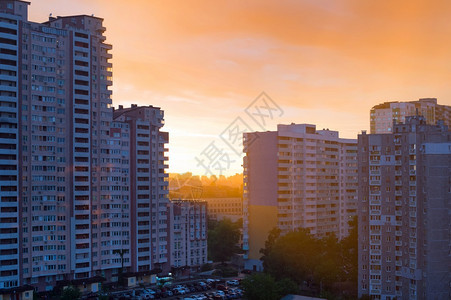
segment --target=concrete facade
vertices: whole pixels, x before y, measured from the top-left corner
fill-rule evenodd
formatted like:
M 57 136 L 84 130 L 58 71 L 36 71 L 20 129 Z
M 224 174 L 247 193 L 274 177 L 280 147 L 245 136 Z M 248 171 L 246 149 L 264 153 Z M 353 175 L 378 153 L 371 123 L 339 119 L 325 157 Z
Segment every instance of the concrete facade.
M 451 126 L 451 106 L 438 104 L 436 98 L 424 98 L 417 101 L 401 102 L 385 102 L 372 107 L 370 114 L 370 133 L 374 134 L 379 133 L 391 133 L 393 129 L 393 121 L 404 123 L 407 116 L 412 116 L 419 115 L 424 117 L 427 124 L 434 125 L 440 120 L 442 120 L 446 126 Z
M 359 161 L 359 296 L 367 294 L 373 299 L 449 299 L 451 295 L 449 267 L 451 263 L 449 252 L 450 239 L 449 232 L 451 210 L 451 133 L 443 123 L 436 125 L 428 125 L 424 117 L 406 117 L 405 123 L 393 125 L 393 134 L 369 134 L 363 133 L 358 137 Z
M 278 125 L 278 130 L 274 132 L 257 132 L 244 134 L 244 144 L 246 156 L 244 158 L 244 200 L 243 249 L 245 250 L 246 268 L 260 270 L 261 266 L 259 249 L 263 248 L 269 232 L 272 228 L 277 227 L 284 233 L 304 227 L 319 238 L 333 233 L 339 238 L 346 236 L 349 230 L 348 221 L 357 214 L 357 140 L 339 138 L 338 132 L 327 130 L 316 130 L 316 125 L 302 124 L 292 124 L 290 125 Z
M 207 202 L 202 200 L 171 200 L 169 207 L 169 226 L 171 227 L 170 234 L 170 257 L 172 269 L 171 270 L 174 276 L 187 275 L 191 272 L 198 272 L 202 264 L 207 263 Z
M 101 18 L 83 15 L 63 17 L 51 17 L 44 23 L 31 22 L 27 18 L 28 1 L 7 0 L 0 2 L 0 209 L 0 290 L 30 285 L 40 291 L 51 290 L 58 282 L 78 280 L 84 281 L 102 276 L 111 281 L 117 280 L 118 270 L 123 266 L 126 272 L 152 272 L 169 270 L 167 210 L 167 153 L 168 134 L 160 130 L 164 124 L 164 113 L 160 108 L 134 106 L 113 111 L 110 87 L 112 83 L 111 45 L 106 43 L 105 30 Z
M 210 219 L 219 220 L 217 221 L 227 218 L 234 222 L 235 222 L 242 218 L 243 214 L 243 198 L 202 198 L 206 201 L 208 205 L 208 215 Z

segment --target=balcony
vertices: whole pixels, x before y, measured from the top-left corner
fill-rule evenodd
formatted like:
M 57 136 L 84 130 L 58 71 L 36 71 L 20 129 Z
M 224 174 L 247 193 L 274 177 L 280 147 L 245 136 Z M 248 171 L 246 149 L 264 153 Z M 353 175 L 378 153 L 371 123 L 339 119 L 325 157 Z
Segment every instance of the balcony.
M 400 190 L 396 190 L 395 192 L 395 196 L 402 196 L 402 191 Z
M 395 256 L 401 257 L 402 255 L 402 251 L 395 251 Z
M 402 236 L 402 231 L 395 231 L 395 236 Z
M 395 246 L 402 246 L 402 241 L 395 241 Z
M 381 265 L 381 260 L 380 259 L 378 260 L 371 260 L 370 263 L 372 265 Z
M 395 185 L 400 186 L 402 186 L 402 181 L 401 180 L 397 180 L 396 182 L 395 180 Z
M 370 270 L 370 275 L 381 275 L 381 270 Z
M 395 202 L 395 206 L 402 206 L 402 201 L 396 200 Z
M 381 280 L 377 279 L 372 279 L 370 282 L 370 284 L 381 284 Z

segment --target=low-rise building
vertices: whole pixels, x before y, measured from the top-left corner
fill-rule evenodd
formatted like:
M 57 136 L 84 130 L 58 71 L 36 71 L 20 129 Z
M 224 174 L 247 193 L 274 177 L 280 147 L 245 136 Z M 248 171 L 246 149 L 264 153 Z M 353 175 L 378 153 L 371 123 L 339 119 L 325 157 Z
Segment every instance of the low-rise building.
M 171 200 L 168 206 L 168 213 L 170 240 L 170 262 L 172 274 L 175 276 L 187 275 L 193 272 L 199 271 L 201 265 L 207 263 L 207 202 L 200 200 Z
M 243 214 L 243 199 L 238 197 L 234 198 L 207 198 L 203 199 L 208 203 L 208 214 L 209 218 L 218 221 L 227 218 L 234 222 L 235 222 L 242 218 Z

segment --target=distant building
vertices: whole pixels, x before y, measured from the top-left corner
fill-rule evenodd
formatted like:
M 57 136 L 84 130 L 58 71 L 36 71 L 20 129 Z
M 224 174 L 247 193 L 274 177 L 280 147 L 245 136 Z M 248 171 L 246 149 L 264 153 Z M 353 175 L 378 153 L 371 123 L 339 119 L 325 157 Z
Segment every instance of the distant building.
M 450 274 L 451 259 L 449 255 L 451 214 L 451 133 L 442 121 L 440 125 L 428 125 L 424 117 L 405 117 L 405 123 L 395 124 L 392 134 L 369 134 L 363 133 L 358 137 L 359 157 L 358 161 L 359 167 L 359 264 L 358 287 L 359 296 L 366 294 L 373 299 L 451 299 Z
M 221 219 L 227 218 L 235 222 L 243 217 L 243 198 L 203 198 L 208 204 L 208 215 L 210 219 L 219 220 L 223 220 Z
M 200 200 L 171 200 L 169 205 L 168 216 L 170 231 L 170 262 L 172 274 L 176 276 L 187 275 L 191 272 L 196 272 L 200 270 L 201 265 L 207 263 L 207 202 Z
M 385 133 L 391 133 L 393 129 L 393 121 L 401 123 L 405 122 L 405 118 L 408 116 L 422 115 L 425 119 L 427 124 L 435 125 L 440 120 L 444 121 L 444 125 L 451 126 L 451 106 L 445 105 L 439 105 L 436 98 L 424 98 L 417 101 L 401 102 L 385 102 L 372 107 L 370 114 L 370 133 L 374 134 Z
M 277 227 L 284 233 L 304 227 L 319 238 L 333 233 L 340 239 L 349 233 L 348 221 L 357 214 L 357 140 L 340 138 L 337 131 L 317 130 L 315 125 L 303 124 L 292 124 L 290 125 L 278 125 L 278 131 L 244 133 L 244 165 L 243 248 L 246 252 L 245 256 L 247 269 L 262 270 L 259 250 L 263 248 L 269 232 L 272 228 Z

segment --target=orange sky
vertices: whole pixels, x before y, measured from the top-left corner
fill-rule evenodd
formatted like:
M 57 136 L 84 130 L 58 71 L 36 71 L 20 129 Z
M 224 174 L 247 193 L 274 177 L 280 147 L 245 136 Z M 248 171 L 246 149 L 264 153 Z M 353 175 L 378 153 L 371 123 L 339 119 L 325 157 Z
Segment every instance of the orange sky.
M 451 21 L 451 1 L 348 1 L 302 0 L 255 1 L 235 0 L 224 1 L 198 0 L 183 1 L 163 0 L 33 0 L 29 9 L 31 21 L 45 21 L 49 15 L 94 14 L 105 19 L 107 42 L 113 44 L 113 67 L 114 71 L 113 106 L 135 104 L 160 106 L 165 110 L 166 130 L 170 132 L 170 171 L 204 173 L 195 160 L 213 140 L 218 147 L 227 149 L 218 137 L 236 117 L 240 116 L 254 128 L 244 110 L 263 90 L 285 111 L 282 116 L 274 119 L 265 129 L 274 131 L 276 123 L 313 123 L 319 128 L 338 129 L 343 137 L 355 138 L 358 132 L 369 127 L 369 109 L 379 102 L 414 100 L 423 97 L 438 97 L 438 103 L 451 105 Z M 230 174 L 241 171 L 241 158 L 230 152 L 230 156 L 235 163 L 223 173 Z

